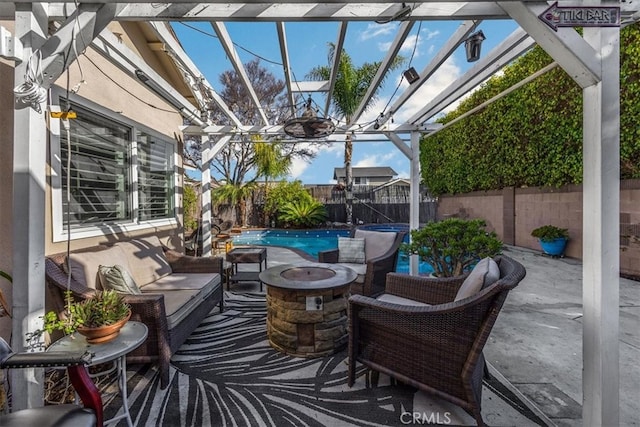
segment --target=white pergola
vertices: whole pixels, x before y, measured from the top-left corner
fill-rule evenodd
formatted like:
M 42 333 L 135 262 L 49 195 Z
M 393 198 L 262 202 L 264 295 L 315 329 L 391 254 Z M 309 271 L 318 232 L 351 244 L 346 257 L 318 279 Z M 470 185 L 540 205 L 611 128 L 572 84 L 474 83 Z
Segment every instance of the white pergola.
M 583 424 L 588 425 L 617 425 L 619 418 L 619 121 L 619 26 L 586 26 L 582 37 L 570 27 L 554 30 L 539 17 L 553 2 L 508 0 L 504 1 L 419 1 L 407 3 L 411 13 L 403 20 L 375 79 L 350 123 L 338 126 L 336 134 L 354 133 L 385 135 L 410 161 L 412 190 L 410 228 L 418 228 L 419 141 L 421 134 L 434 130 L 427 122 L 449 105 L 537 43 L 583 88 L 584 103 L 583 120 L 584 179 L 583 216 Z M 282 134 L 282 127 L 269 122 L 262 111 L 263 126 L 249 126 L 242 123 L 206 80 L 201 80 L 193 103 L 175 90 L 104 28 L 113 20 L 149 21 L 179 69 L 200 78 L 200 72 L 178 43 L 164 22 L 174 20 L 209 21 L 236 72 L 243 78 L 258 110 L 260 105 L 225 26 L 228 21 L 252 21 L 273 22 L 277 29 L 289 99 L 293 101 L 295 92 L 324 91 L 328 93 L 325 114 L 329 107 L 336 76 L 336 61 L 333 66 L 332 78 L 326 82 L 293 82 L 290 71 L 285 26 L 288 21 L 340 21 L 335 44 L 338 52 L 343 48 L 348 22 L 386 20 L 398 15 L 405 4 L 373 0 L 357 2 L 331 1 L 320 3 L 310 0 L 284 0 L 274 3 L 254 1 L 217 1 L 193 2 L 182 0 L 165 3 L 137 0 L 128 2 L 89 0 L 77 3 L 72 0 L 44 3 L 26 0 L 0 4 L 0 17 L 15 19 L 15 37 L 21 41 L 22 49 L 16 56 L 27 58 L 36 51 L 41 54 L 43 72 L 48 82 L 54 82 L 89 44 L 123 69 L 135 75 L 136 70 L 142 70 L 149 79 L 149 84 L 196 125 L 184 127 L 182 132 L 201 135 L 214 142 L 205 145 L 203 152 L 203 194 L 208 195 L 209 177 L 208 161 L 237 133 Z M 44 211 L 46 180 L 46 126 L 40 115 L 30 108 L 16 108 L 14 126 L 14 264 L 13 337 L 23 337 L 25 332 L 34 330 L 44 307 Z M 422 20 L 454 20 L 462 23 L 426 67 L 419 71 L 419 80 L 407 88 L 378 120 L 378 126 L 355 127 L 364 109 L 415 23 Z M 520 27 L 473 66 L 452 85 L 434 98 L 426 101 L 424 107 L 403 123 L 393 124 L 390 120 L 476 28 L 485 19 L 512 19 Z M 589 0 L 580 2 L 559 1 L 561 7 L 579 6 L 619 8 L 622 25 L 637 20 L 639 7 L 635 2 Z M 13 382 L 13 396 L 17 407 L 38 405 L 42 385 L 29 376 Z M 210 102 L 216 103 L 235 126 L 221 126 L 198 119 L 200 111 Z M 15 86 L 23 84 L 26 62 L 16 61 Z M 210 222 L 210 201 L 203 197 L 205 226 Z M 60 22 L 54 34 L 48 35 L 49 21 Z M 410 144 L 400 135 L 410 134 Z

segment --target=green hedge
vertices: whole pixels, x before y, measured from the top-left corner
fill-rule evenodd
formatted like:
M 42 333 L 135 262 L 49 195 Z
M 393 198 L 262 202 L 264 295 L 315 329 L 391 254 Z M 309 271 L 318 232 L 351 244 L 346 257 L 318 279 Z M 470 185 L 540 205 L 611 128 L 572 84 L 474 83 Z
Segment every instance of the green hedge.
M 557 186 L 582 183 L 582 90 L 561 68 L 557 67 L 514 92 L 431 137 L 422 137 L 420 157 L 424 185 L 435 195 L 464 193 L 472 191 L 499 189 L 509 186 Z M 640 178 L 640 24 L 634 24 L 621 30 L 621 179 Z M 553 61 L 540 47 L 536 47 L 504 70 L 504 74 L 492 77 L 453 111 L 437 121 L 445 124 L 517 83 Z

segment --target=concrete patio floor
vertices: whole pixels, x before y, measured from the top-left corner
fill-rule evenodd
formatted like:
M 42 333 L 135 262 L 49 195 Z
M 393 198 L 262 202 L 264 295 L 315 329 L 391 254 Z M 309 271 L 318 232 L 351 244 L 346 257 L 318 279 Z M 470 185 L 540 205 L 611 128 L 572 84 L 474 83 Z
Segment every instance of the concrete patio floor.
M 531 250 L 507 246 L 503 253 L 524 264 L 528 275 L 508 297 L 484 351 L 494 377 L 515 394 L 535 413 L 549 425 L 582 426 L 582 263 L 578 260 L 567 258 L 551 258 Z M 620 426 L 639 426 L 640 403 L 637 398 L 640 393 L 640 311 L 640 282 L 621 278 L 620 289 Z M 513 426 L 536 425 L 499 397 L 490 392 L 483 394 L 483 416 L 487 424 L 497 426 Z M 445 412 L 450 413 L 451 423 L 461 425 L 474 425 L 472 418 L 454 405 L 418 394 L 414 400 L 417 410 L 441 415 L 441 421 Z M 303 260 L 298 253 L 284 248 L 268 247 L 268 267 Z M 240 283 L 231 285 L 231 291 L 259 291 L 257 283 Z M 250 265 L 241 265 L 241 269 L 252 269 Z

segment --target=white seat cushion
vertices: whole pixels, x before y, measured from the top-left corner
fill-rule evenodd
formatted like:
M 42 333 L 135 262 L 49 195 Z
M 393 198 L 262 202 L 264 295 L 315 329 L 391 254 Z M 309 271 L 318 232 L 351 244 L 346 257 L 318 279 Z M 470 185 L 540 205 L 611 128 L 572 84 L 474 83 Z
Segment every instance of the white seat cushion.
M 366 274 L 367 266 L 366 264 L 343 263 L 342 263 L 340 264 L 353 270 L 357 273 L 357 278 L 353 281 L 356 283 L 364 283 L 364 278 Z
M 376 299 L 383 302 L 392 303 L 401 305 L 414 306 L 418 306 L 427 307 L 431 305 L 420 302 L 391 294 L 383 294 L 379 295 Z
M 165 310 L 167 317 L 167 323 L 170 330 L 184 319 L 195 309 L 199 306 L 201 302 L 205 299 L 221 285 L 221 278 L 219 274 L 203 273 L 190 273 L 186 274 L 178 273 L 173 273 L 145 286 L 141 287 L 142 294 L 156 294 L 160 293 L 164 295 L 164 300 Z

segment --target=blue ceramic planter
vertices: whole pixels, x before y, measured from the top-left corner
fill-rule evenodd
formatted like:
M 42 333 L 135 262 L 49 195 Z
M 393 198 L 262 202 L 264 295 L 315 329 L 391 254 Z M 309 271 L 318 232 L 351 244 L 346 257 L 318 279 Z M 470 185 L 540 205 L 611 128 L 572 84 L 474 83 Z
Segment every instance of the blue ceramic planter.
M 567 241 L 567 238 L 558 238 L 546 242 L 539 239 L 539 242 L 544 253 L 553 256 L 563 256 Z

